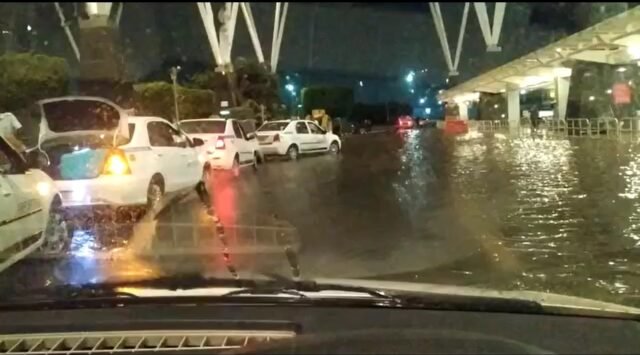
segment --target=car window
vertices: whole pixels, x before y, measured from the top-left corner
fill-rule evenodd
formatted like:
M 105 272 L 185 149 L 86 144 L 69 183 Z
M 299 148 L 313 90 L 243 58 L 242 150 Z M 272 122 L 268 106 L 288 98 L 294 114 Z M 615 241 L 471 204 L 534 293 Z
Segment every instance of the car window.
M 0 151 L 0 174 L 5 174 L 9 173 L 12 169 L 12 163 L 10 159 L 4 151 Z
M 154 121 L 147 124 L 148 129 L 149 139 L 151 146 L 162 147 L 186 147 L 187 143 L 186 139 L 182 136 L 180 132 L 176 130 L 172 127 L 164 122 Z
M 196 121 L 180 122 L 180 128 L 188 134 L 222 134 L 225 130 L 226 122 L 221 120 L 213 121 L 201 120 L 203 121 Z
M 235 121 L 234 122 L 233 120 L 232 125 L 234 132 L 236 138 L 243 139 L 245 138 L 244 134 L 239 124 Z
M 325 131 L 314 123 L 309 123 L 308 125 L 310 130 L 312 134 L 325 134 Z
M 281 122 L 268 122 L 263 124 L 257 131 L 281 131 L 285 129 L 289 124 L 289 122 L 283 121 Z
M 18 153 L 12 149 L 8 143 L 2 138 L 0 138 L 0 174 L 15 174 L 19 173 L 19 168 L 20 164 L 19 160 L 21 159 Z
M 298 134 L 308 134 L 309 132 L 309 131 L 305 122 L 297 122 L 295 127 L 297 135 Z

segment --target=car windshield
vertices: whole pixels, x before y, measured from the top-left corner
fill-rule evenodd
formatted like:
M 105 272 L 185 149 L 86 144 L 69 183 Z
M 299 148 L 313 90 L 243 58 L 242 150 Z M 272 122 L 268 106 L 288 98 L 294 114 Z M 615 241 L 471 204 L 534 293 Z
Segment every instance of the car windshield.
M 316 3 L 0 2 L 0 135 L 18 154 L 0 157 L 0 295 L 64 286 L 166 278 L 182 281 L 195 274 L 217 279 L 256 278 L 365 281 L 377 284 L 445 285 L 452 295 L 462 286 L 477 289 L 566 295 L 640 308 L 640 8 L 637 3 L 501 2 L 495 3 L 343 2 Z
M 269 122 L 271 123 L 266 123 L 261 126 L 258 130 L 259 131 L 281 131 L 285 129 L 288 126 L 289 122 Z
M 206 121 L 184 121 L 180 123 L 180 127 L 185 133 L 192 134 L 200 133 L 201 134 L 219 134 L 224 133 L 226 122 L 224 121 Z

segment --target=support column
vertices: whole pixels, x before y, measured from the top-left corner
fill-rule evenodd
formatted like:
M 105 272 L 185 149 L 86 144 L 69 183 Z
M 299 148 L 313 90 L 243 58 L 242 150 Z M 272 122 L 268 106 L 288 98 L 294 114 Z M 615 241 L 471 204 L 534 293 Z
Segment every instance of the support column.
M 463 120 L 468 120 L 468 106 L 466 102 L 458 102 L 459 116 L 460 119 Z
M 556 102 L 555 113 L 555 117 L 562 120 L 566 119 L 567 106 L 569 90 L 570 82 L 570 77 L 556 77 L 554 81 L 554 86 Z
M 87 16 L 79 16 L 78 21 L 78 38 L 79 76 L 77 80 L 77 94 L 105 97 L 114 101 L 127 109 L 132 106 L 133 85 L 128 79 L 126 73 L 126 66 L 117 23 L 117 12 L 122 4 L 116 3 L 118 7 L 113 8 L 113 3 L 97 3 L 80 3 Z
M 507 114 L 509 126 L 511 132 L 518 132 L 520 125 L 520 88 L 516 86 L 509 86 L 507 89 Z

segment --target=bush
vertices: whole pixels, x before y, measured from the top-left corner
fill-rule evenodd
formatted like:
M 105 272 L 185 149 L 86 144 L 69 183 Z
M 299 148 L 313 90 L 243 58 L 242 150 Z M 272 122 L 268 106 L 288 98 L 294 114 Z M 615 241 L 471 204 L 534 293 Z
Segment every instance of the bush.
M 134 104 L 137 115 L 147 115 L 158 116 L 173 121 L 175 113 L 173 90 L 172 84 L 164 82 L 153 82 L 149 83 L 143 83 L 134 85 Z M 214 92 L 209 90 L 191 89 L 178 86 L 178 106 L 180 119 L 202 118 L 211 116 L 214 112 L 214 106 L 215 96 Z
M 0 56 L 0 99 L 0 111 L 16 111 L 27 107 L 36 101 L 46 98 L 67 95 L 69 72 L 66 61 L 62 58 L 26 53 L 15 53 Z

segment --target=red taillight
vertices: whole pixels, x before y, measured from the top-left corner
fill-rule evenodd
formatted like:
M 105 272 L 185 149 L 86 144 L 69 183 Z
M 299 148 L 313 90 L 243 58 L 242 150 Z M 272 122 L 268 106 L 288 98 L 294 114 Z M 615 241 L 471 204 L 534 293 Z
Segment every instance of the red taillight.
M 226 145 L 225 144 L 224 138 L 220 137 L 218 137 L 216 142 L 215 144 L 215 148 L 221 150 L 225 149 Z
M 118 149 L 113 149 L 115 150 L 110 151 L 105 161 L 103 169 L 103 174 L 110 175 L 123 175 L 130 174 L 131 172 L 128 161 L 124 152 Z
M 279 134 L 275 134 L 273 138 L 273 142 L 280 142 L 280 138 Z

